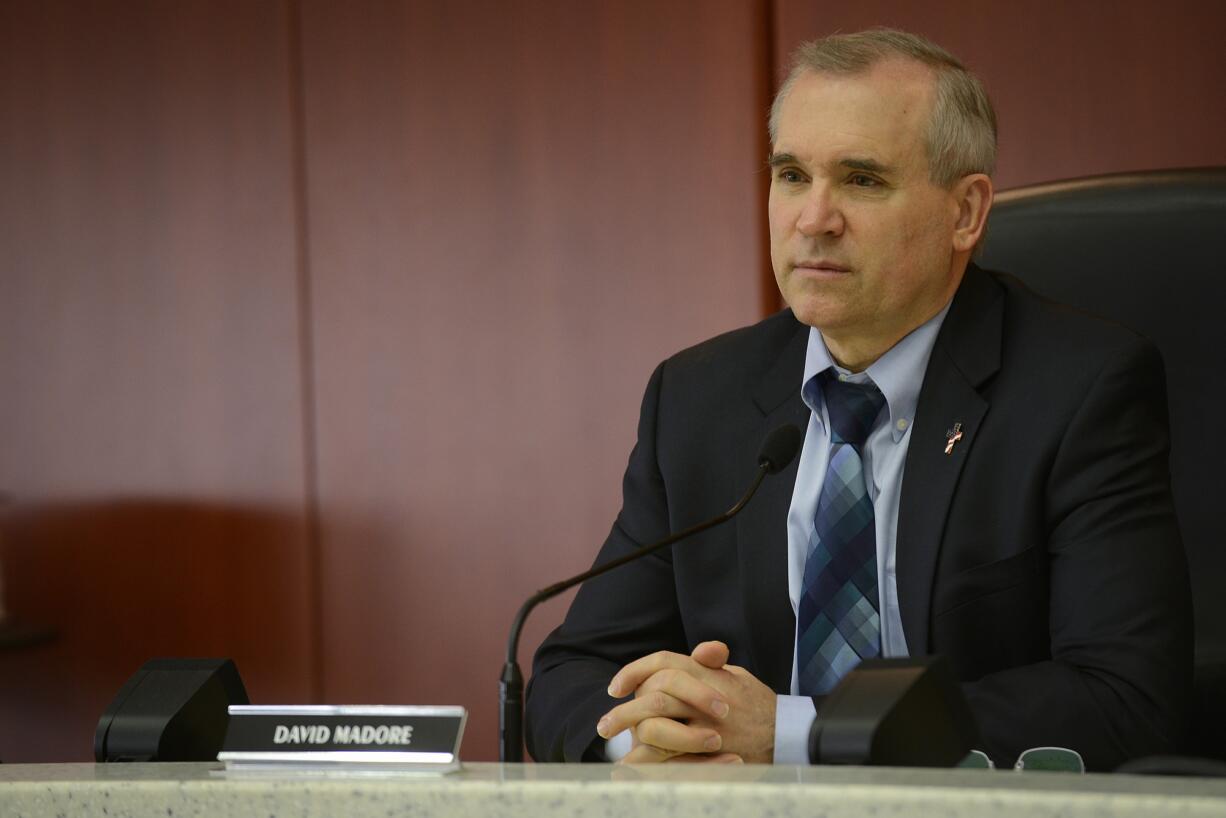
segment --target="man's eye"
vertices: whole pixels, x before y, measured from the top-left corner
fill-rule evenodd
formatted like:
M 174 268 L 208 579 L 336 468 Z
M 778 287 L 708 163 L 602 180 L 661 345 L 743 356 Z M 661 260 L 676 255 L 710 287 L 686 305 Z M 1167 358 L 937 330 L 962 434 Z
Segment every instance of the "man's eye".
M 802 181 L 803 179 L 802 175 L 797 171 L 793 169 L 782 169 L 777 173 L 777 178 L 781 181 L 788 183 L 797 183 Z
M 879 186 L 880 182 L 873 177 L 863 174 L 853 174 L 849 179 L 852 185 L 866 188 Z

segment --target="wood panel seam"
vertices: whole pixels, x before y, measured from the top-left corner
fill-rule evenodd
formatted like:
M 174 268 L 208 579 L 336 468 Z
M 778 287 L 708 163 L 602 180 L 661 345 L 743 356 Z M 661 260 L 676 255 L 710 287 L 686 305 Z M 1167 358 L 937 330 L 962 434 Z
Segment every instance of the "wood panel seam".
M 298 309 L 305 520 L 309 592 L 307 621 L 311 658 L 311 696 L 313 701 L 324 701 L 324 659 L 322 567 L 318 480 L 318 446 L 312 288 L 309 231 L 309 197 L 307 172 L 304 74 L 305 70 L 302 36 L 302 20 L 299 0 L 286 0 L 289 73 L 289 107 L 291 119 L 292 168 Z

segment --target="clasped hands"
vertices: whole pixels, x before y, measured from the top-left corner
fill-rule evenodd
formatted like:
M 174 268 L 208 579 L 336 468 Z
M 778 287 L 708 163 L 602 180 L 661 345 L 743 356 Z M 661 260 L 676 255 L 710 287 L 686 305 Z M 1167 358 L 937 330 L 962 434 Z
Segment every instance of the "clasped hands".
M 623 667 L 611 680 L 608 693 L 616 699 L 634 693 L 634 699 L 616 706 L 598 721 L 597 734 L 607 739 L 627 729 L 632 730 L 632 750 L 618 763 L 686 762 L 747 763 L 769 763 L 773 760 L 776 694 L 742 667 L 726 664 L 730 654 L 724 642 L 700 642 L 689 656 L 665 651 L 654 653 Z

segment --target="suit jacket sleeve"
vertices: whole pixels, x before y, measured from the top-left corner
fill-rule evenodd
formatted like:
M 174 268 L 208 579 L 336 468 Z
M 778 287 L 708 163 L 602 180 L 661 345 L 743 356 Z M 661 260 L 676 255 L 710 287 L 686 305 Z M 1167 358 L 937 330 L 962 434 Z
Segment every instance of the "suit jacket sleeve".
M 1049 474 L 1038 497 L 1046 540 L 1032 564 L 1047 567 L 1028 592 L 1044 643 L 1034 649 L 1050 658 L 992 672 L 964 686 L 991 753 L 999 763 L 1009 764 L 1025 748 L 1058 744 L 1081 751 L 1090 769 L 1109 770 L 1128 758 L 1176 751 L 1184 725 L 1191 684 L 1192 629 L 1189 581 L 1169 488 L 1166 398 L 1162 362 L 1153 346 L 1137 338 L 1124 349 L 1117 349 L 1094 378 L 1053 449 Z M 959 628 L 971 628 L 968 608 L 939 609 L 933 621 L 935 650 L 951 642 Z M 997 647 L 972 639 L 962 644 L 990 657 Z M 1025 552 L 1007 559 L 1019 565 L 1031 560 Z M 978 570 L 984 578 L 1002 565 L 987 565 Z M 1000 599 L 1008 600 L 1014 591 L 997 588 Z M 1024 441 L 1028 432 L 1023 426 L 1014 431 Z M 1010 469 L 1009 463 L 993 463 L 990 468 Z M 1045 407 L 1033 406 L 1036 420 Z M 1008 649 L 1026 651 L 1025 643 Z
M 661 648 L 686 652 L 686 642 L 677 606 L 671 550 L 667 548 L 583 584 L 562 625 L 549 636 L 537 651 L 526 695 L 526 740 L 529 753 L 538 761 L 602 760 L 603 742 L 594 731 L 598 718 L 618 703 L 606 693 L 611 678 L 623 665 Z M 670 534 L 664 483 L 656 458 L 657 413 L 665 364 L 661 364 L 651 376 L 642 404 L 637 439 L 623 480 L 623 507 L 595 561 L 603 564 Z

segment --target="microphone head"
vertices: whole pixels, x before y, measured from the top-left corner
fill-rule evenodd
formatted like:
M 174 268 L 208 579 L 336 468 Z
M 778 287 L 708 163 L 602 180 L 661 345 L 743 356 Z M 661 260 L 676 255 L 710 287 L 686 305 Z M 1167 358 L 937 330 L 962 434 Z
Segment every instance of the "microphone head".
M 803 434 L 797 426 L 790 424 L 784 424 L 771 431 L 764 441 L 760 449 L 758 457 L 758 466 L 766 468 L 767 472 L 771 474 L 777 473 L 788 466 L 797 454 L 803 440 Z

